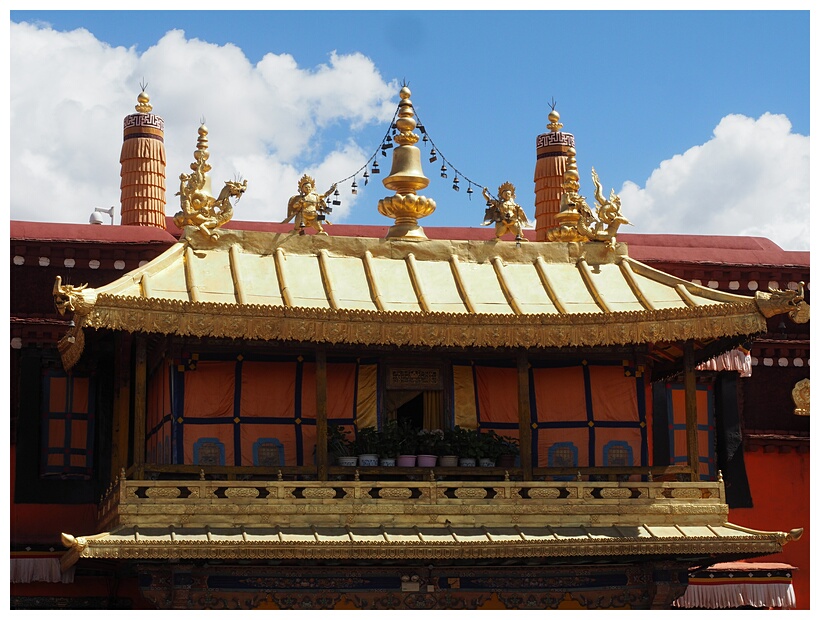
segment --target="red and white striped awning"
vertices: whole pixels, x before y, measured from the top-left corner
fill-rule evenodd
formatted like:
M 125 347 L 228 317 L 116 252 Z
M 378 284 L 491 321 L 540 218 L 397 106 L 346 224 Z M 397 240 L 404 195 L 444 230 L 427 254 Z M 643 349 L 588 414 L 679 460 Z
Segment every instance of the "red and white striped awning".
M 773 563 L 732 562 L 715 564 L 709 568 L 691 573 L 685 594 L 673 602 L 673 606 L 680 608 L 721 609 L 746 607 L 788 609 L 794 609 L 796 604 L 791 575 L 796 568 L 787 564 Z
M 750 377 L 752 374 L 752 362 L 750 352 L 742 347 L 739 347 L 731 351 L 726 352 L 703 363 L 697 367 L 698 370 L 725 371 L 737 371 L 741 377 Z

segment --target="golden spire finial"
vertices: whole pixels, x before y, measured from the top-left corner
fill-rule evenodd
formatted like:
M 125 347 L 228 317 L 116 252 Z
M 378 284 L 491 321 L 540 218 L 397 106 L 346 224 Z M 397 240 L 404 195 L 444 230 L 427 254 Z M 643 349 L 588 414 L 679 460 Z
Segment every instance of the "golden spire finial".
M 392 140 L 398 145 L 393 151 L 393 159 L 390 175 L 383 179 L 383 185 L 388 189 L 394 190 L 396 195 L 379 200 L 378 209 L 381 214 L 395 219 L 396 223 L 389 229 L 386 238 L 399 238 L 407 240 L 423 240 L 427 238 L 417 222 L 418 218 L 431 214 L 436 208 L 435 202 L 431 199 L 416 194 L 416 192 L 428 186 L 429 180 L 424 174 L 421 166 L 420 151 L 415 145 L 420 137 L 412 131 L 416 128 L 415 113 L 410 99 L 411 91 L 404 83 L 399 94 L 400 100 L 396 123 L 398 133 Z
M 137 98 L 139 103 L 135 107 L 135 111 L 142 113 L 148 113 L 152 111 L 152 106 L 149 102 L 149 98 L 143 89 Z
M 208 141 L 207 137 L 208 133 L 208 129 L 204 123 L 204 119 L 202 119 L 200 127 L 198 128 L 198 132 L 197 149 L 207 151 L 208 147 Z
M 556 133 L 560 131 L 563 126 L 563 124 L 559 122 L 560 114 L 555 110 L 556 103 L 554 100 L 550 103 L 551 111 L 548 115 L 550 122 L 546 127 L 552 132 Z
M 570 147 L 567 151 L 567 167 L 564 176 L 564 181 L 563 188 L 577 192 L 580 188 L 580 177 L 578 171 L 576 157 L 576 152 L 574 147 Z

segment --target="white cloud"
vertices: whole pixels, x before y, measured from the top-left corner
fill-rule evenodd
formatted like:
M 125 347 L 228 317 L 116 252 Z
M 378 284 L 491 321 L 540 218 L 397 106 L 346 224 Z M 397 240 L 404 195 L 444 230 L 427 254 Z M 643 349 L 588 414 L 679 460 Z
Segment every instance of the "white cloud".
M 728 115 L 721 120 L 709 141 L 661 163 L 642 188 L 628 180 L 621 190 L 623 213 L 637 226 L 628 228 L 628 232 L 642 232 L 762 236 L 770 239 L 785 249 L 808 250 L 810 241 L 809 226 L 809 137 L 792 133 L 791 123 L 786 116 L 766 113 L 756 120 L 742 115 Z
M 174 195 L 180 173 L 188 171 L 202 117 L 208 126 L 212 185 L 216 192 L 224 181 L 240 175 L 249 181 L 249 189 L 237 207 L 237 217 L 245 220 L 278 221 L 284 218 L 288 197 L 296 192 L 298 178 L 306 171 L 315 176 L 320 190 L 358 169 L 370 155 L 353 142 L 327 145 L 324 129 L 336 124 L 349 128 L 348 135 L 368 125 L 385 126 L 394 113 L 399 85 L 385 82 L 371 61 L 359 53 L 347 55 L 331 54 L 327 63 L 314 68 L 300 68 L 291 56 L 268 54 L 254 67 L 239 48 L 231 44 L 220 46 L 187 37 L 183 31 L 173 30 L 144 52 L 106 45 L 84 29 L 60 33 L 46 26 L 10 23 L 11 104 L 11 219 L 84 223 L 95 206 L 119 205 L 119 161 L 124 116 L 133 113 L 140 82 L 146 81 L 153 111 L 165 120 L 167 215 L 172 215 L 180 208 Z M 346 194 L 341 209 L 334 210 L 334 220 L 343 221 L 357 198 Z

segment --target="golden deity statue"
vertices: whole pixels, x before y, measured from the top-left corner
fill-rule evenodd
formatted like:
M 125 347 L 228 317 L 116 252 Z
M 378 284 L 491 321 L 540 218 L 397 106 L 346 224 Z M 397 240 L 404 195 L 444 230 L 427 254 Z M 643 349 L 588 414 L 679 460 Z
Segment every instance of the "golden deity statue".
M 294 218 L 294 230 L 304 235 L 304 227 L 309 226 L 315 229 L 318 234 L 327 235 L 321 224 L 326 206 L 325 200 L 338 186 L 334 183 L 323 195 L 315 191 L 315 181 L 311 176 L 304 174 L 298 184 L 299 194 L 292 196 L 288 202 L 287 217 L 281 223 L 287 223 Z
M 486 226 L 495 223 L 495 233 L 496 239 L 500 239 L 503 235 L 509 232 L 515 233 L 515 241 L 526 241 L 523 235 L 522 228 L 531 224 L 522 208 L 515 201 L 515 186 L 509 182 L 504 182 L 498 189 L 499 199 L 492 199 L 487 187 L 483 188 L 483 195 L 487 201 L 488 207 L 485 212 L 485 220 L 481 225 Z

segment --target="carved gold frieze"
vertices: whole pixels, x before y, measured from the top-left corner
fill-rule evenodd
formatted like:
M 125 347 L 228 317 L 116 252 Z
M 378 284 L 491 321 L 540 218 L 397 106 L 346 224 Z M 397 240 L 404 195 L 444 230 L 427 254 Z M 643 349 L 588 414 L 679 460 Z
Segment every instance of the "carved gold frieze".
M 560 490 L 556 488 L 536 488 L 529 490 L 529 497 L 533 499 L 557 499 L 560 495 Z
M 628 488 L 602 488 L 600 491 L 600 497 L 603 499 L 618 499 L 627 498 L 631 497 L 632 491 Z
M 454 493 L 455 497 L 459 499 L 484 499 L 487 495 L 486 489 L 480 488 L 457 488 Z
M 257 488 L 231 488 L 233 487 L 225 489 L 225 496 L 229 498 L 253 498 L 258 497 L 259 493 Z
M 180 496 L 180 489 L 177 487 L 151 487 L 146 490 L 146 496 L 152 499 L 174 499 Z
M 303 491 L 303 497 L 310 499 L 329 499 L 335 497 L 336 493 L 335 489 L 331 488 L 305 488 Z
M 610 313 L 505 315 L 434 312 L 424 313 L 315 308 L 286 308 L 278 306 L 242 305 L 112 296 L 102 293 L 85 321 L 89 327 L 206 337 L 220 337 L 375 345 L 497 346 L 500 341 L 512 346 L 548 347 L 565 346 L 595 346 L 722 337 L 766 331 L 766 322 L 753 301 L 696 307 Z
M 411 489 L 407 488 L 383 488 L 379 490 L 379 497 L 385 499 L 409 499 L 412 495 Z

